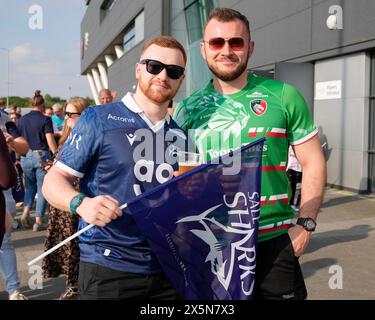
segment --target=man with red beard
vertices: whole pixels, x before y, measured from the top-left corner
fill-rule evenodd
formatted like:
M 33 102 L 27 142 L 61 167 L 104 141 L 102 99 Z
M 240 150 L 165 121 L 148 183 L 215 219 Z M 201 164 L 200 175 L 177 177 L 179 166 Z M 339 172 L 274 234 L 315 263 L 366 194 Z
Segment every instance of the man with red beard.
M 140 61 L 136 64 L 135 71 L 138 84 L 135 94 L 128 92 L 120 101 L 86 109 L 79 119 L 67 141 L 62 148 L 55 165 L 50 169 L 44 180 L 43 191 L 46 198 L 53 206 L 80 216 L 79 230 L 91 223 L 95 226 L 80 236 L 80 252 L 79 295 L 81 299 L 177 299 L 177 293 L 165 276 L 145 237 L 141 234 L 133 218 L 118 207 L 138 195 L 173 177 L 177 164 L 167 158 L 169 148 L 175 147 L 171 141 L 164 139 L 167 134 L 184 134 L 168 114 L 169 101 L 175 96 L 184 78 L 184 70 L 186 63 L 186 53 L 181 44 L 171 37 L 161 36 L 147 41 L 142 48 Z M 76 177 L 81 179 L 79 193 L 71 186 Z
M 216 8 L 209 16 L 205 27 L 203 40 L 200 45 L 202 55 L 213 74 L 213 79 L 205 86 L 180 103 L 175 110 L 174 119 L 185 130 L 194 129 L 194 139 L 199 150 L 206 160 L 211 160 L 216 154 L 223 154 L 262 137 L 266 137 L 263 149 L 262 164 L 261 205 L 257 249 L 257 260 L 255 284 L 253 293 L 254 299 L 306 299 L 307 293 L 298 259 L 305 251 L 316 225 L 316 220 L 322 200 L 325 181 L 325 162 L 322 152 L 318 135 L 305 101 L 299 92 L 291 85 L 268 79 L 255 76 L 247 70 L 248 61 L 253 52 L 255 42 L 251 39 L 249 22 L 247 18 L 239 12 L 229 8 Z M 289 144 L 291 145 L 302 167 L 303 172 L 301 208 L 296 224 L 292 224 L 294 213 L 288 201 L 291 191 L 286 171 Z M 231 177 L 226 177 L 229 184 Z

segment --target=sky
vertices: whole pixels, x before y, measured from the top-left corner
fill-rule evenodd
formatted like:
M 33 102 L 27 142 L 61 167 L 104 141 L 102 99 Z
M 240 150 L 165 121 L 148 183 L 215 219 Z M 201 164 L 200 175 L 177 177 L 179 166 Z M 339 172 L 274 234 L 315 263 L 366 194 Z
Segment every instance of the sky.
M 80 25 L 86 9 L 85 0 L 0 0 L 0 48 L 10 49 L 10 77 L 9 96 L 32 97 L 36 89 L 40 89 L 43 94 L 48 94 L 66 99 L 75 96 L 91 97 L 91 92 L 86 77 L 80 75 Z M 8 89 L 8 76 L 7 69 L 8 62 L 7 50 L 0 50 L 0 96 L 6 97 Z

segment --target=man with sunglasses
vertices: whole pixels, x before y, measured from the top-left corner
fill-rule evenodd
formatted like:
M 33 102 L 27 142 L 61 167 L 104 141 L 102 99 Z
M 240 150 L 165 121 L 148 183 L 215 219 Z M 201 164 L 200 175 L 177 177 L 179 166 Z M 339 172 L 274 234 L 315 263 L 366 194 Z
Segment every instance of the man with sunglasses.
M 53 206 L 80 216 L 79 230 L 91 223 L 96 226 L 80 236 L 80 257 L 79 294 L 81 299 L 177 299 L 177 293 L 163 273 L 157 260 L 144 236 L 140 232 L 131 216 L 118 208 L 136 196 L 171 178 L 177 168 L 164 157 L 173 143 L 164 140 L 165 135 L 178 131 L 184 134 L 168 114 L 169 101 L 175 96 L 184 78 L 186 55 L 184 48 L 173 37 L 161 36 L 147 40 L 141 51 L 141 57 L 135 68 L 135 73 L 138 84 L 135 94 L 128 92 L 121 101 L 88 108 L 83 112 L 62 149 L 60 158 L 47 174 L 43 188 L 44 195 Z M 79 193 L 71 185 L 75 177 L 81 178 Z M 137 153 L 143 146 L 145 153 Z M 148 144 L 150 136 L 153 142 Z
M 322 200 L 325 177 L 325 163 L 321 150 L 317 130 L 314 125 L 303 97 L 295 88 L 287 84 L 255 76 L 247 71 L 247 65 L 254 48 L 254 43 L 251 39 L 248 19 L 237 11 L 225 8 L 216 8 L 210 15 L 205 27 L 203 40 L 201 44 L 201 53 L 213 75 L 213 80 L 179 104 L 175 112 L 175 120 L 185 130 L 194 129 L 194 139 L 201 153 L 209 160 L 215 155 L 224 153 L 262 137 L 266 137 L 263 152 L 263 161 L 261 193 L 261 207 L 258 238 L 256 277 L 253 295 L 255 299 L 305 299 L 307 295 L 305 284 L 298 260 L 305 250 L 316 225 L 316 219 Z M 290 188 L 286 172 L 289 145 L 293 146 L 295 153 L 303 168 L 302 195 L 301 209 L 297 225 L 291 224 L 294 213 L 289 204 Z

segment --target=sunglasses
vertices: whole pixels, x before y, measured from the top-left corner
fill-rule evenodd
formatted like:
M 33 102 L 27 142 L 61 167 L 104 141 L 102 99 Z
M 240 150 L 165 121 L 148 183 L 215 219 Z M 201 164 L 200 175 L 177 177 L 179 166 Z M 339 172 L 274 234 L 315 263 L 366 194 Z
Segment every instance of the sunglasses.
M 66 112 L 65 110 L 65 115 L 69 117 L 67 118 L 72 118 L 73 115 L 79 115 L 82 113 L 74 112 Z
M 185 69 L 182 67 L 175 65 L 166 65 L 159 61 L 150 59 L 144 59 L 139 62 L 141 64 L 146 64 L 146 70 L 151 74 L 156 75 L 160 73 L 163 69 L 166 69 L 167 75 L 170 78 L 176 80 L 180 78 L 184 73 Z
M 203 41 L 208 43 L 211 50 L 219 50 L 223 48 L 224 47 L 226 42 L 227 42 L 230 48 L 235 51 L 239 51 L 243 49 L 245 44 L 244 39 L 240 37 L 226 38 L 218 37 L 216 38 L 212 38 L 207 41 Z

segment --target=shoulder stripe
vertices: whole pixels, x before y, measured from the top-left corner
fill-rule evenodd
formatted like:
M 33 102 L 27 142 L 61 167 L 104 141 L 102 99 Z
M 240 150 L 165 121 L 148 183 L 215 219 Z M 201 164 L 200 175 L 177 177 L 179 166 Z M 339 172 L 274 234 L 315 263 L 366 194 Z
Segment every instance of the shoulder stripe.
M 68 173 L 79 178 L 81 178 L 85 175 L 84 174 L 77 171 L 73 169 L 59 161 L 58 161 L 54 164 L 58 167 Z
M 299 140 L 289 143 L 294 146 L 302 144 L 306 142 L 314 137 L 318 134 L 318 129 L 315 129 L 315 130 L 306 136 L 301 139 L 300 138 Z

